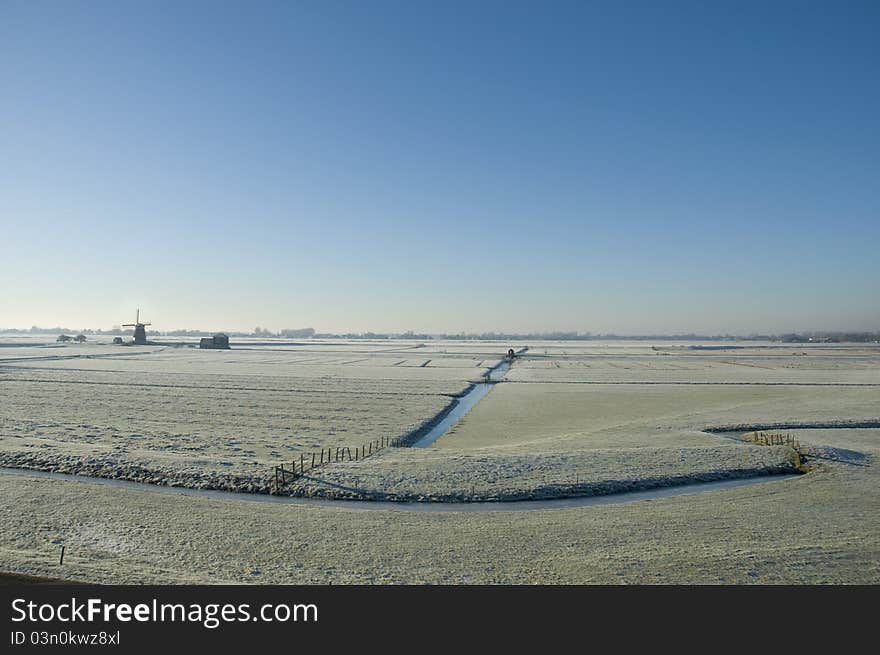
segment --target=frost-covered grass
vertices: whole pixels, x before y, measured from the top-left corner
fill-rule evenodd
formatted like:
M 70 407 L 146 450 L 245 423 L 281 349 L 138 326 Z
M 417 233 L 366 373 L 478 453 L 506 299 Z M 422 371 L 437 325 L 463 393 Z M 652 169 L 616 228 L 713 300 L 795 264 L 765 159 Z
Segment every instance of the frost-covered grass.
M 350 510 L 196 498 L 70 482 L 0 475 L 0 570 L 58 578 L 107 583 L 255 583 L 268 584 L 515 583 L 582 583 L 783 584 L 828 583 L 880 584 L 880 498 L 877 468 L 830 463 L 801 478 L 728 490 L 609 506 L 549 511 L 469 513 L 426 513 Z M 67 546 L 63 567 L 57 566 L 60 545 Z
M 601 448 L 655 446 L 708 446 L 718 442 L 700 432 L 705 428 L 722 425 L 761 424 L 786 421 L 846 420 L 877 417 L 880 410 L 880 387 L 827 387 L 706 385 L 702 386 L 655 385 L 585 385 L 552 383 L 532 384 L 501 383 L 445 436 L 433 444 L 435 448 L 453 450 L 499 446 L 530 445 L 534 448 Z
M 89 343 L 62 347 L 13 346 L 0 349 L 0 463 L 113 477 L 113 466 L 128 479 L 158 479 L 195 486 L 217 486 L 217 476 L 245 476 L 255 481 L 268 480 L 275 465 L 325 447 L 355 446 L 382 437 L 393 439 L 414 431 L 453 401 L 481 372 L 498 361 L 497 357 L 432 354 L 439 366 L 409 367 L 400 364 L 402 357 L 386 351 L 401 348 L 408 353 L 412 344 L 321 344 L 278 350 L 272 345 L 218 351 L 152 346 L 134 348 Z
M 880 583 L 879 430 L 791 430 L 812 457 L 816 470 L 798 479 L 647 502 L 554 511 L 463 513 L 371 512 L 200 498 L 0 474 L 0 570 L 95 582 L 419 583 L 710 583 Z M 511 382 L 500 383 L 454 430 L 426 450 L 387 449 L 363 462 L 331 465 L 317 470 L 318 486 L 409 497 L 503 497 L 592 493 L 755 473 L 786 464 L 787 448 L 744 445 L 702 432 L 706 427 L 877 419 L 879 386 L 839 386 L 880 383 L 877 349 L 804 348 L 805 356 L 767 349 L 708 353 L 663 345 L 670 355 L 656 355 L 647 344 L 537 344 L 512 367 Z M 169 480 L 210 484 L 224 475 L 248 478 L 304 448 L 349 443 L 403 431 L 429 418 L 497 358 L 477 343 L 325 343 L 302 346 L 276 344 L 223 353 L 156 347 L 117 356 L 111 346 L 55 348 L 0 348 L 0 441 L 0 456 L 59 459 L 60 466 L 135 467 L 146 464 Z M 67 546 L 64 568 L 56 565 L 60 544 Z M 650 384 L 665 381 L 700 382 L 680 385 Z
M 700 482 L 795 471 L 793 451 L 785 447 L 764 448 L 720 441 L 707 447 L 665 448 L 650 447 L 582 450 L 530 450 L 523 448 L 469 450 L 461 452 L 431 449 L 388 449 L 365 461 L 337 463 L 319 469 L 288 486 L 292 495 L 408 501 L 501 501 L 599 495 Z

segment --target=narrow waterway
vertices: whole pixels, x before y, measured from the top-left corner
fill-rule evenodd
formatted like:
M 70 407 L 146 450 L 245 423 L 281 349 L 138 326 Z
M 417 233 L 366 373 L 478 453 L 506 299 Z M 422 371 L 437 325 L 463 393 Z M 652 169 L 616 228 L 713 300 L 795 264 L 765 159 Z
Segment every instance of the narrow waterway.
M 446 433 L 481 400 L 491 391 L 495 383 L 504 377 L 511 365 L 510 361 L 505 360 L 487 372 L 486 381 L 474 384 L 462 397 L 457 399 L 455 404 L 451 410 L 423 436 L 413 443 L 411 447 L 418 448 L 423 448 L 431 445 Z
M 477 502 L 401 502 L 358 500 L 336 500 L 256 494 L 162 486 L 136 482 L 12 468 L 0 468 L 0 474 L 54 479 L 158 493 L 207 498 L 225 501 L 257 502 L 368 511 L 455 512 L 481 512 L 555 510 L 609 505 L 652 500 L 735 488 L 750 485 L 769 483 L 777 483 L 799 477 L 795 474 L 762 475 L 748 478 L 710 482 L 604 495 L 527 501 Z

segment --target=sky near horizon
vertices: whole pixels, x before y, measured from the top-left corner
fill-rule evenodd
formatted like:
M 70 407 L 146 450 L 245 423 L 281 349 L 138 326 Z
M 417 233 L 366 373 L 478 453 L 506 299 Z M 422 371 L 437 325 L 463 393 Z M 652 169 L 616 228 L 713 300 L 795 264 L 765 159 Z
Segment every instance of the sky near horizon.
M 733 333 L 880 328 L 880 2 L 861 2 L 90 2 L 0 1 L 0 327 L 56 326 L 107 328 L 133 319 L 136 306 L 158 330 L 313 327 L 320 332 L 589 331 L 595 333 Z

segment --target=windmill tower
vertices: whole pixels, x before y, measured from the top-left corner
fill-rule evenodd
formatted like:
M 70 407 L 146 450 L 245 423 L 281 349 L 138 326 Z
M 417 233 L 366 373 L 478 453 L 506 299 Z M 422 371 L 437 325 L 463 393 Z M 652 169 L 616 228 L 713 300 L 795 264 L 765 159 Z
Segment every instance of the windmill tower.
M 136 315 L 136 322 L 133 324 L 123 324 L 122 327 L 134 327 L 134 345 L 147 345 L 145 326 L 151 325 L 151 323 L 141 323 L 139 320 L 139 308 Z

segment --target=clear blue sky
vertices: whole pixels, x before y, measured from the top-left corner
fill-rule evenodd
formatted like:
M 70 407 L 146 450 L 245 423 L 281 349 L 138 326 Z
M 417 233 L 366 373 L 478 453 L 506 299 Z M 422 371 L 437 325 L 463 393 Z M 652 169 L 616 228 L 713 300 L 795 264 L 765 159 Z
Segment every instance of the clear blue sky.
M 880 329 L 880 2 L 53 2 L 1 0 L 0 22 L 0 327 L 48 326 L 107 327 L 131 318 L 137 305 L 156 328 L 250 329 L 312 326 L 320 331 L 406 330 L 427 331 L 757 332 L 811 329 Z

